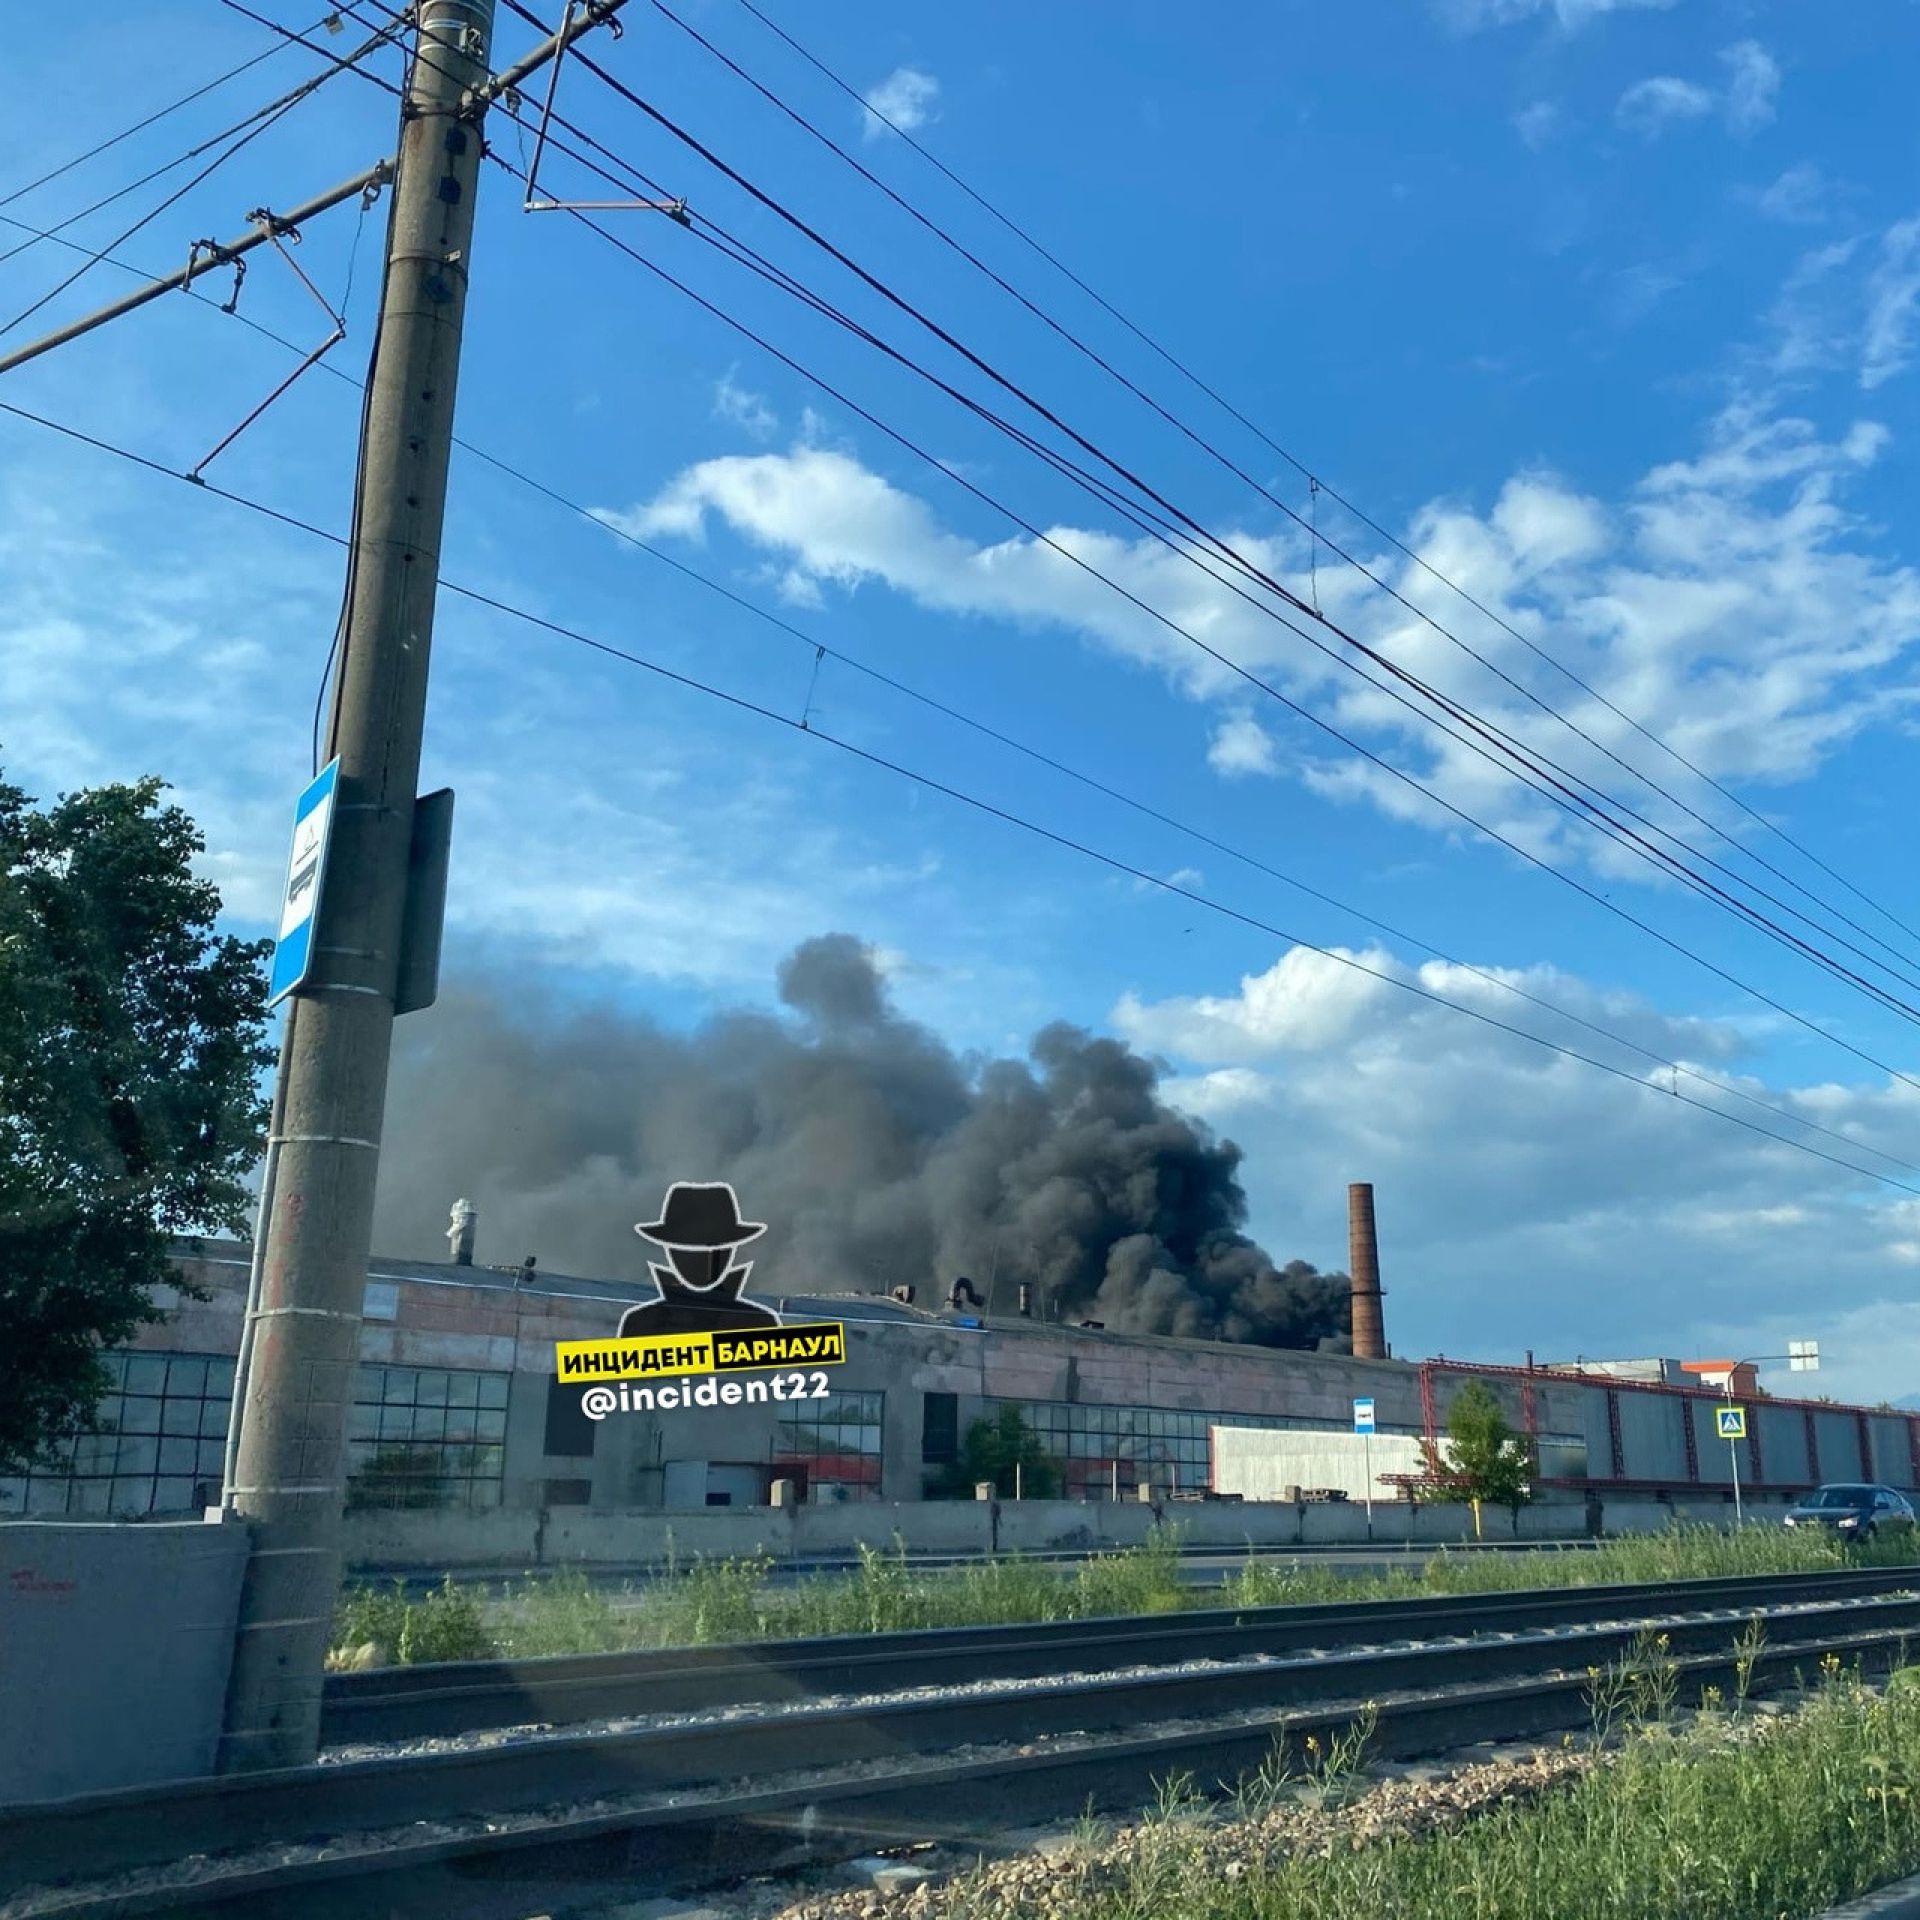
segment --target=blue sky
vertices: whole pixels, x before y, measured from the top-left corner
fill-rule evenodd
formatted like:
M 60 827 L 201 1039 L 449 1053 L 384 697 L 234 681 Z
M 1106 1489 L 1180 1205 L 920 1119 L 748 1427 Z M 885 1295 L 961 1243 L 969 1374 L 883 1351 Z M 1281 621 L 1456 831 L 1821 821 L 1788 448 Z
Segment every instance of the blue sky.
M 1920 927 L 1907 821 L 1920 579 L 1909 513 L 1920 371 L 1920 179 L 1909 104 L 1917 16 L 1911 6 L 1376 0 L 1342 9 L 1302 4 L 768 11 L 1232 401 L 1287 451 L 1873 898 Z M 1391 1330 L 1402 1352 L 1777 1350 L 1819 1336 L 1831 1354 L 1830 1391 L 1895 1395 L 1920 1387 L 1920 1211 L 1907 1195 L 1778 1148 L 1641 1089 L 1501 1038 L 1459 1016 L 1102 868 L 835 750 L 452 597 L 443 600 L 426 779 L 459 790 L 447 974 L 603 998 L 682 1023 L 717 1005 L 768 1001 L 776 959 L 800 938 L 845 929 L 886 955 L 898 1001 L 964 1047 L 1017 1050 L 1045 1019 L 1117 1031 L 1161 1055 L 1181 1100 L 1246 1146 L 1255 1228 L 1279 1256 L 1343 1258 L 1343 1184 L 1379 1187 Z M 475 251 L 462 436 L 809 635 L 857 657 L 1485 970 L 1886 1154 L 1920 1162 L 1920 1092 L 1750 998 L 1427 805 L 1042 546 L 959 482 L 998 498 L 1172 619 L 1580 882 L 1828 1034 L 1920 1079 L 1913 1027 L 1566 822 L 907 374 L 653 214 L 610 216 L 615 230 L 893 426 L 930 464 L 564 216 L 519 211 L 519 187 L 489 169 Z M 50 791 L 158 771 L 204 822 L 236 925 L 252 930 L 274 891 L 338 591 L 338 553 L 242 509 L 0 416 L 0 754 L 11 778 Z M 1427 956 L 866 681 L 469 455 L 455 470 L 446 573 L 981 795 L 1291 934 L 1413 978 Z M 1156 487 L 1403 664 L 1747 871 L 1298 530 L 638 1 L 595 57 Z M 1909 957 L 1920 948 L 1321 496 L 729 0 L 674 0 L 674 9 L 1294 510 L 1523 683 Z M 8 377 L 0 397 L 188 469 L 284 375 L 292 358 L 211 302 L 172 298 Z M 271 41 L 216 5 L 102 0 L 83 39 L 57 12 L 14 25 L 18 109 L 0 126 L 0 196 Z M 391 141 L 391 99 L 338 78 L 118 250 L 153 272 L 370 163 Z M 1009 405 L 974 372 L 578 68 L 564 75 L 561 110 L 703 214 L 984 399 Z M 343 524 L 356 396 L 320 371 L 304 380 L 208 470 L 209 479 L 326 527 Z M 0 218 L 58 221 L 250 110 L 315 67 L 286 50 L 101 159 L 1 208 Z M 381 215 L 339 210 L 307 231 L 298 254 L 349 336 L 330 363 L 357 375 L 364 363 Z M 1638 1072 L 1644 1061 L 1467 975 L 1429 972 L 1422 983 Z M 305 345 L 327 323 L 285 267 L 257 255 L 240 313 Z M 75 256 L 44 243 L 0 262 L 1 321 L 41 295 Z M 175 173 L 67 231 L 93 247 L 186 175 Z M 133 282 L 105 264 L 5 344 Z M 608 189 L 562 159 L 549 191 L 603 197 Z

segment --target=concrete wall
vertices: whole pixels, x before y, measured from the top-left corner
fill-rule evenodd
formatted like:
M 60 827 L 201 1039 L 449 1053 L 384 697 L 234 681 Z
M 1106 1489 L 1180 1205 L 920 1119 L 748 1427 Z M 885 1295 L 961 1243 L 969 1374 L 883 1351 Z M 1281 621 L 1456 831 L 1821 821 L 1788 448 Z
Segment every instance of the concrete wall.
M 0 1523 L 0 1803 L 41 1800 L 207 1774 L 215 1764 L 248 1540 L 244 1525 L 195 1523 L 21 1522 Z
M 1106 1550 L 1140 1543 L 1160 1521 L 1179 1528 L 1186 1547 L 1224 1552 L 1366 1544 L 1368 1516 L 1360 1503 L 1007 1501 L 732 1508 L 670 1514 L 557 1509 L 543 1515 L 505 1511 L 460 1515 L 419 1512 L 360 1513 L 348 1517 L 348 1560 L 357 1571 L 559 1567 L 654 1567 L 668 1560 L 767 1554 L 781 1560 L 850 1554 L 861 1544 L 888 1551 L 901 1539 L 916 1553 L 968 1555 Z M 1371 1538 L 1377 1544 L 1460 1542 L 1473 1539 L 1472 1515 L 1465 1505 L 1376 1503 Z M 1718 1525 L 1731 1524 L 1731 1499 L 1705 1491 L 1697 1500 L 1611 1499 L 1604 1506 L 1604 1530 L 1610 1534 L 1655 1532 L 1682 1520 Z M 1482 1513 L 1486 1540 L 1575 1540 L 1587 1535 L 1586 1509 L 1575 1503 L 1541 1503 L 1522 1509 L 1517 1523 L 1503 1508 Z M 1746 1506 L 1751 1520 L 1776 1519 L 1785 1502 L 1757 1501 Z

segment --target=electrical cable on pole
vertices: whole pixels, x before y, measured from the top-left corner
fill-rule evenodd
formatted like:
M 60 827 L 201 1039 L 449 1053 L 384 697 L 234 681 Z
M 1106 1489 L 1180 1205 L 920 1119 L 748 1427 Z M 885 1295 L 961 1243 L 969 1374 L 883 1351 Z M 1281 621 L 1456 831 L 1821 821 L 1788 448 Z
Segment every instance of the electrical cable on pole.
M 863 110 L 877 118 L 910 149 L 1196 389 L 1328 497 L 1431 578 L 1488 619 L 1545 664 L 1741 812 L 1911 938 L 1920 941 L 1920 933 L 1762 813 L 1454 580 L 1304 463 L 992 201 L 936 155 L 908 129 L 871 105 L 860 91 L 765 13 L 753 0 L 739 0 L 748 13 Z
M 1691 1107 L 1793 1151 L 1804 1153 L 1859 1177 L 1919 1196 L 1920 1186 L 1904 1182 L 1740 1118 L 1678 1089 L 1677 1083 L 1663 1089 L 1645 1077 L 1502 1020 L 1436 990 L 1409 981 L 1344 952 L 1314 942 L 1131 862 L 1091 847 L 1049 827 L 945 783 L 923 771 L 887 759 L 782 712 L 676 670 L 460 582 L 442 578 L 439 584 L 457 596 L 756 716 L 809 735 L 907 780 L 943 793 L 1071 851 L 1078 852 L 1136 880 L 1365 975 L 1523 1041 Z M 1 400 L 0 410 L 171 479 L 182 480 L 185 476 L 143 455 Z M 1675 1071 L 1741 1098 L 1782 1118 L 1913 1172 L 1914 1164 L 1790 1113 L 1754 1100 L 1694 1069 L 1667 1062 Z M 340 536 L 239 493 L 209 484 L 202 491 L 338 546 L 347 544 Z M 1524 992 L 1521 996 L 1642 1056 L 1655 1058 L 1644 1047 Z M 1345 905 L 1263 865 L 1262 870 L 1336 906 Z M 1153 816 L 1180 831 L 1198 833 L 1166 815 Z M 1262 865 L 1223 843 L 1214 843 L 1235 857 Z M 981 725 L 955 710 L 947 709 L 968 725 Z M 1421 944 L 1414 937 L 1377 924 L 1397 936 Z M 1032 752 L 1005 736 L 997 736 L 1022 752 Z M 1060 765 L 1059 770 L 1079 779 L 1070 768 Z M 1138 807 L 1127 795 L 1112 796 Z M 731 591 L 708 581 L 732 599 Z
M 1901 1000 L 1658 847 L 1607 810 L 1613 807 L 1679 846 L 1686 844 L 1630 808 L 1602 794 L 1603 807 L 1577 789 L 1600 790 L 1405 669 L 1313 608 L 1134 475 L 920 311 L 593 61 L 583 54 L 578 61 L 868 284 L 1051 423 L 1209 545 L 1225 563 L 1319 624 L 1399 682 L 1466 726 L 1478 739 L 1467 738 L 1229 579 L 1224 578 L 1188 544 L 1188 536 L 1154 512 L 1131 504 L 1106 483 L 997 415 L 740 243 L 703 214 L 691 217 L 694 229 L 712 228 L 743 263 L 910 369 L 1041 458 L 1252 606 L 1483 759 L 1514 762 L 1504 769 L 1593 831 L 1600 832 L 1754 927 L 1909 1020 L 1920 1023 L 1920 1008 Z M 1920 990 L 1920 981 L 1883 963 L 1707 856 L 1695 854 L 1714 868 L 1827 935 L 1865 961 Z M 536 19 L 518 0 L 507 0 L 516 11 Z

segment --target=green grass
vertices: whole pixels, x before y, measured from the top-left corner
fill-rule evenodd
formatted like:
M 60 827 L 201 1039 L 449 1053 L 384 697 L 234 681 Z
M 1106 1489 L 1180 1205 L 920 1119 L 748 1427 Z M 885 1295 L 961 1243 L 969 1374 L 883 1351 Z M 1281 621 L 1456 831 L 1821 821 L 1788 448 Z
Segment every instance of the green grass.
M 1742 1722 L 1711 1713 L 1676 1734 L 1658 1727 L 1635 1730 L 1606 1762 L 1536 1800 L 1502 1806 L 1452 1831 L 1257 1859 L 1233 1878 L 1217 1871 L 1219 1831 L 1176 1805 L 1156 1819 L 1151 1844 L 1135 1847 L 1105 1885 L 1049 1905 L 1051 1920 L 1352 1920 L 1356 1914 L 1428 1920 L 1641 1920 L 1657 1915 L 1699 1920 L 1802 1920 L 1920 1868 L 1920 1688 L 1899 1686 L 1881 1695 L 1838 1673 L 1827 1678 L 1797 1712 L 1770 1721 Z M 942 1910 L 957 1917 L 970 1909 L 964 1884 Z
M 503 1656 L 517 1657 L 936 1627 L 1171 1613 L 1203 1606 L 1246 1607 L 1670 1580 L 1908 1562 L 1913 1552 L 1886 1542 L 1853 1549 L 1827 1536 L 1756 1528 L 1737 1534 L 1695 1525 L 1582 1549 L 1521 1554 L 1440 1552 L 1419 1569 L 1356 1577 L 1329 1568 L 1249 1562 L 1219 1589 L 1193 1588 L 1179 1580 L 1179 1530 L 1160 1529 L 1144 1545 L 1090 1557 L 1067 1571 L 1015 1556 L 938 1570 L 915 1569 L 901 1552 L 862 1548 L 859 1568 L 774 1587 L 771 1558 L 697 1559 L 648 1582 L 610 1591 L 571 1571 L 490 1593 L 447 1583 L 418 1600 L 395 1588 L 352 1587 L 342 1595 L 332 1642 L 339 1652 L 372 1646 L 376 1664 Z

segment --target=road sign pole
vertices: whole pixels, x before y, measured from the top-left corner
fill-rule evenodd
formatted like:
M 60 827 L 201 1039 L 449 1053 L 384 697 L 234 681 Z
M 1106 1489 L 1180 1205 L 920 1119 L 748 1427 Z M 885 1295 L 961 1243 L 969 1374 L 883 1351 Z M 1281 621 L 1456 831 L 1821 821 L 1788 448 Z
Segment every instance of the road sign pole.
M 1730 1436 L 1728 1443 L 1729 1449 L 1737 1529 L 1743 1525 L 1743 1517 L 1737 1455 L 1737 1441 Z
M 1366 1493 L 1365 1498 L 1368 1542 L 1372 1543 L 1374 1518 L 1373 1511 L 1374 1484 L 1371 1469 L 1371 1430 L 1363 1436 L 1363 1456 Z

